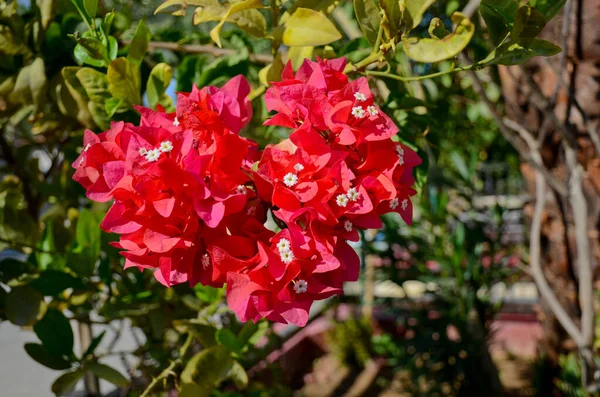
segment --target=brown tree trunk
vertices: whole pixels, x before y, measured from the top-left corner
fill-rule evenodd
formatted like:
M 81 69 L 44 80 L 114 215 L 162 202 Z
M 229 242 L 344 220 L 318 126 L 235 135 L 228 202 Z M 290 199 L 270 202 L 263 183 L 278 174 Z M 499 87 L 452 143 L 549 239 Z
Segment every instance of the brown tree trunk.
M 551 58 L 536 58 L 522 67 L 502 67 L 500 71 L 507 116 L 533 133 L 540 144 L 542 158 L 545 166 L 556 178 L 567 186 L 570 173 L 566 163 L 563 145 L 564 135 L 536 105 L 531 93 L 537 88 L 543 94 L 555 117 L 576 137 L 577 159 L 584 169 L 583 190 L 588 206 L 587 221 L 593 268 L 596 273 L 600 252 L 599 229 L 600 223 L 600 0 L 568 0 L 562 15 L 554 19 L 543 32 L 542 37 L 562 45 L 563 53 Z M 545 207 L 542 226 L 542 253 L 541 258 L 546 278 L 559 301 L 578 326 L 581 313 L 578 291 L 578 261 L 572 208 L 567 198 L 554 192 Z M 552 372 L 558 368 L 558 356 L 574 347 L 546 302 L 542 302 L 540 308 L 540 318 L 545 330 L 542 348 Z M 535 170 L 524 162 L 522 170 L 527 190 L 531 197 L 535 197 Z M 527 207 L 526 214 L 530 218 L 534 208 Z

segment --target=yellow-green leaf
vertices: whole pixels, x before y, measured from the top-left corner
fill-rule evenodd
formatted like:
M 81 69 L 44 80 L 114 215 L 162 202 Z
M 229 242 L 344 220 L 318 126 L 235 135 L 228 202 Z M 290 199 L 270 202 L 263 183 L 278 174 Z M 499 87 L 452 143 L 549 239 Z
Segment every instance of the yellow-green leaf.
M 436 0 L 402 0 L 400 1 L 402 13 L 402 18 L 409 31 L 413 29 L 419 25 L 425 12 Z
M 187 6 L 200 6 L 210 1 L 204 0 L 167 0 L 158 6 L 154 12 L 156 14 L 160 12 L 169 7 L 177 5 L 181 6 L 181 9 L 173 13 L 184 11 L 184 12 Z
M 381 18 L 379 10 L 373 0 L 354 0 L 354 9 L 356 18 L 365 37 L 371 45 L 375 44 L 381 23 Z
M 84 89 L 89 99 L 94 102 L 102 103 L 110 97 L 110 94 L 108 90 L 108 81 L 106 75 L 92 68 L 84 67 L 77 71 L 76 75 Z
M 107 74 L 109 86 L 109 90 L 113 97 L 124 100 L 128 105 L 141 104 L 140 88 L 141 84 L 140 79 L 140 72 L 138 67 L 134 65 L 125 58 L 121 56 L 110 63 Z
M 206 0 L 202 6 L 197 7 L 194 13 L 193 19 L 193 23 L 197 25 L 197 24 L 214 21 L 220 21 L 223 17 L 228 9 L 217 0 Z
M 13 91 L 11 94 L 11 100 L 17 103 L 33 103 L 37 106 L 40 105 L 44 97 L 46 85 L 47 84 L 44 59 L 38 57 L 30 64 L 21 69 L 17 77 Z
M 419 62 L 428 63 L 433 63 L 452 58 L 458 55 L 468 44 L 473 36 L 475 29 L 474 24 L 462 13 L 455 12 L 452 16 L 452 20 L 457 26 L 454 32 L 440 40 L 436 38 L 423 38 L 411 37 L 403 39 L 402 43 L 405 53 L 412 59 Z
M 292 66 L 295 71 L 301 66 L 305 59 L 311 59 L 314 50 L 314 46 L 299 46 L 297 47 L 291 47 L 287 54 L 287 60 L 292 62 Z
M 81 69 L 80 67 L 66 67 L 62 69 L 61 73 L 64 80 L 64 85 L 57 85 L 57 97 L 62 114 L 70 114 L 75 113 L 75 118 L 88 128 L 93 128 L 94 122 L 87 105 L 88 101 L 87 95 L 84 88 L 76 75 L 77 71 Z M 71 107 L 73 101 L 77 104 L 76 109 Z
M 263 8 L 262 0 L 242 0 L 242 1 L 232 4 L 227 11 L 220 21 L 210 32 L 210 36 L 213 41 L 220 47 L 222 47 L 220 36 L 220 32 L 222 27 L 229 17 L 234 14 L 246 10 L 259 8 Z
M 325 45 L 341 39 L 342 35 L 338 31 L 333 23 L 323 14 L 316 11 L 304 8 L 298 8 L 289 18 L 286 22 L 283 34 L 283 44 L 290 46 L 316 46 Z
M 152 70 L 148 79 L 146 93 L 148 97 L 148 101 L 151 107 L 155 108 L 157 104 L 161 104 L 167 111 L 171 111 L 173 107 L 172 99 L 164 93 L 171 82 L 173 75 L 173 70 L 167 63 L 158 63 Z

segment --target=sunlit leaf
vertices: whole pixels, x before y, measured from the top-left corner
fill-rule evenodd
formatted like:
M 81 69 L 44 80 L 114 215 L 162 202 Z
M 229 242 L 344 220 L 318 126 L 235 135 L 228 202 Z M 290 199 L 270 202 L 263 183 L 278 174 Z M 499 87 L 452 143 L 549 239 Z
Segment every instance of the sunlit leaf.
M 213 41 L 220 47 L 222 47 L 220 36 L 220 32 L 222 27 L 229 17 L 236 13 L 246 10 L 259 8 L 263 8 L 262 0 L 242 0 L 242 1 L 232 4 L 227 11 L 223 16 L 220 21 L 210 32 L 210 36 Z
M 123 100 L 130 105 L 139 104 L 141 103 L 140 91 L 140 72 L 138 67 L 134 65 L 125 58 L 121 57 L 116 59 L 110 63 L 107 74 L 109 85 L 109 90 L 113 97 Z
M 441 19 L 437 17 L 431 19 L 431 21 L 428 30 L 429 35 L 433 38 L 442 39 L 448 35 L 449 35 L 449 33 Z
M 285 23 L 285 28 L 283 34 L 283 44 L 290 46 L 315 46 L 326 45 L 342 38 L 341 34 L 337 30 L 334 24 L 323 14 L 313 10 L 302 8 L 298 8 Z
M 146 88 L 146 92 L 150 106 L 150 107 L 155 108 L 157 104 L 161 104 L 167 111 L 171 111 L 173 107 L 173 104 L 171 99 L 165 92 L 172 80 L 173 76 L 173 70 L 167 63 L 158 63 L 152 70 L 148 79 Z
M 436 38 L 426 38 L 410 37 L 402 40 L 402 44 L 405 52 L 410 58 L 419 62 L 432 63 L 452 58 L 458 55 L 469 43 L 474 34 L 475 28 L 473 24 L 467 17 L 457 12 L 452 15 L 452 21 L 456 24 L 456 28 L 454 32 L 440 40 Z
M 151 38 L 151 34 L 149 30 L 143 20 L 138 23 L 134 36 L 130 45 L 127 58 L 129 62 L 134 65 L 139 66 L 143 60 L 148 48 L 148 43 Z
M 427 10 L 436 0 L 403 0 L 399 2 L 403 5 L 402 19 L 409 30 L 412 30 L 420 24 L 424 14 Z
M 108 90 L 108 81 L 106 75 L 94 69 L 85 67 L 80 69 L 75 73 L 85 91 L 90 101 L 100 103 L 104 102 L 106 99 L 110 98 L 110 94 Z
M 240 389 L 246 388 L 248 384 L 248 376 L 246 371 L 244 368 L 239 362 L 235 361 L 231 369 L 229 376 L 233 381 L 236 386 Z
M 292 62 L 292 67 L 294 70 L 298 70 L 302 64 L 306 59 L 311 59 L 314 51 L 314 47 L 310 46 L 305 46 L 303 47 L 299 46 L 297 47 L 291 47 L 288 51 L 287 56 L 287 60 Z
M 35 0 L 40 12 L 42 28 L 45 30 L 56 16 L 58 8 L 57 0 Z
M 224 380 L 229 376 L 235 361 L 231 357 L 229 352 L 223 345 L 217 345 L 201 351 L 191 358 L 181 374 L 181 382 L 189 384 L 196 384 L 210 391 L 220 384 Z

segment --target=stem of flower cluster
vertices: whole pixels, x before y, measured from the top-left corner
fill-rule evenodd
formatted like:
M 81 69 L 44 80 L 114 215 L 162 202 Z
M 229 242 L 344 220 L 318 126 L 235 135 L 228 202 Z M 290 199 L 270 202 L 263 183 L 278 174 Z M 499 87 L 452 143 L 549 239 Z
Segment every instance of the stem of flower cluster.
M 189 349 L 193 340 L 193 337 L 191 333 L 189 333 L 183 345 L 179 350 L 179 357 L 175 360 L 155 378 L 153 380 L 140 396 L 141 397 L 149 397 L 150 393 L 159 383 L 161 381 L 168 378 L 172 374 L 174 369 L 179 365 L 183 363 L 183 360 Z

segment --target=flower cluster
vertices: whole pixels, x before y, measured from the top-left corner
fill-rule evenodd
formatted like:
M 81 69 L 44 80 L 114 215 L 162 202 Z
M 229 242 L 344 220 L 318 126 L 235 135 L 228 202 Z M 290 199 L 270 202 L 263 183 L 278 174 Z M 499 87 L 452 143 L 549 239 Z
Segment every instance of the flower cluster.
M 221 88 L 209 87 L 179 95 L 176 114 L 139 108 L 142 118 L 139 126 L 114 122 L 111 129 L 97 136 L 89 131 L 84 136 L 84 150 L 75 163 L 75 179 L 87 189 L 88 198 L 98 201 L 115 200 L 102 224 L 104 230 L 121 234 L 118 246 L 126 260 L 126 266 L 153 270 L 157 279 L 167 286 L 184 282 L 221 286 L 226 282 L 228 303 L 242 321 L 264 319 L 305 325 L 312 302 L 342 293 L 343 283 L 358 279 L 360 260 L 347 241 L 359 241 L 358 229 L 381 227 L 380 215 L 396 211 L 409 225 L 412 220 L 413 168 L 422 162 L 412 149 L 391 139 L 399 131 L 390 118 L 377 108 L 365 77 L 351 82 L 344 73 L 345 58 L 314 62 L 307 60 L 295 74 L 289 63 L 284 70 L 281 82 L 273 83 L 265 95 L 266 106 L 276 114 L 264 124 L 292 128 L 290 138 L 259 151 L 256 144 L 238 135 L 253 114 L 247 98 L 250 88 L 246 80 L 238 76 Z M 277 231 L 270 231 L 264 226 L 269 212 L 279 227 Z

